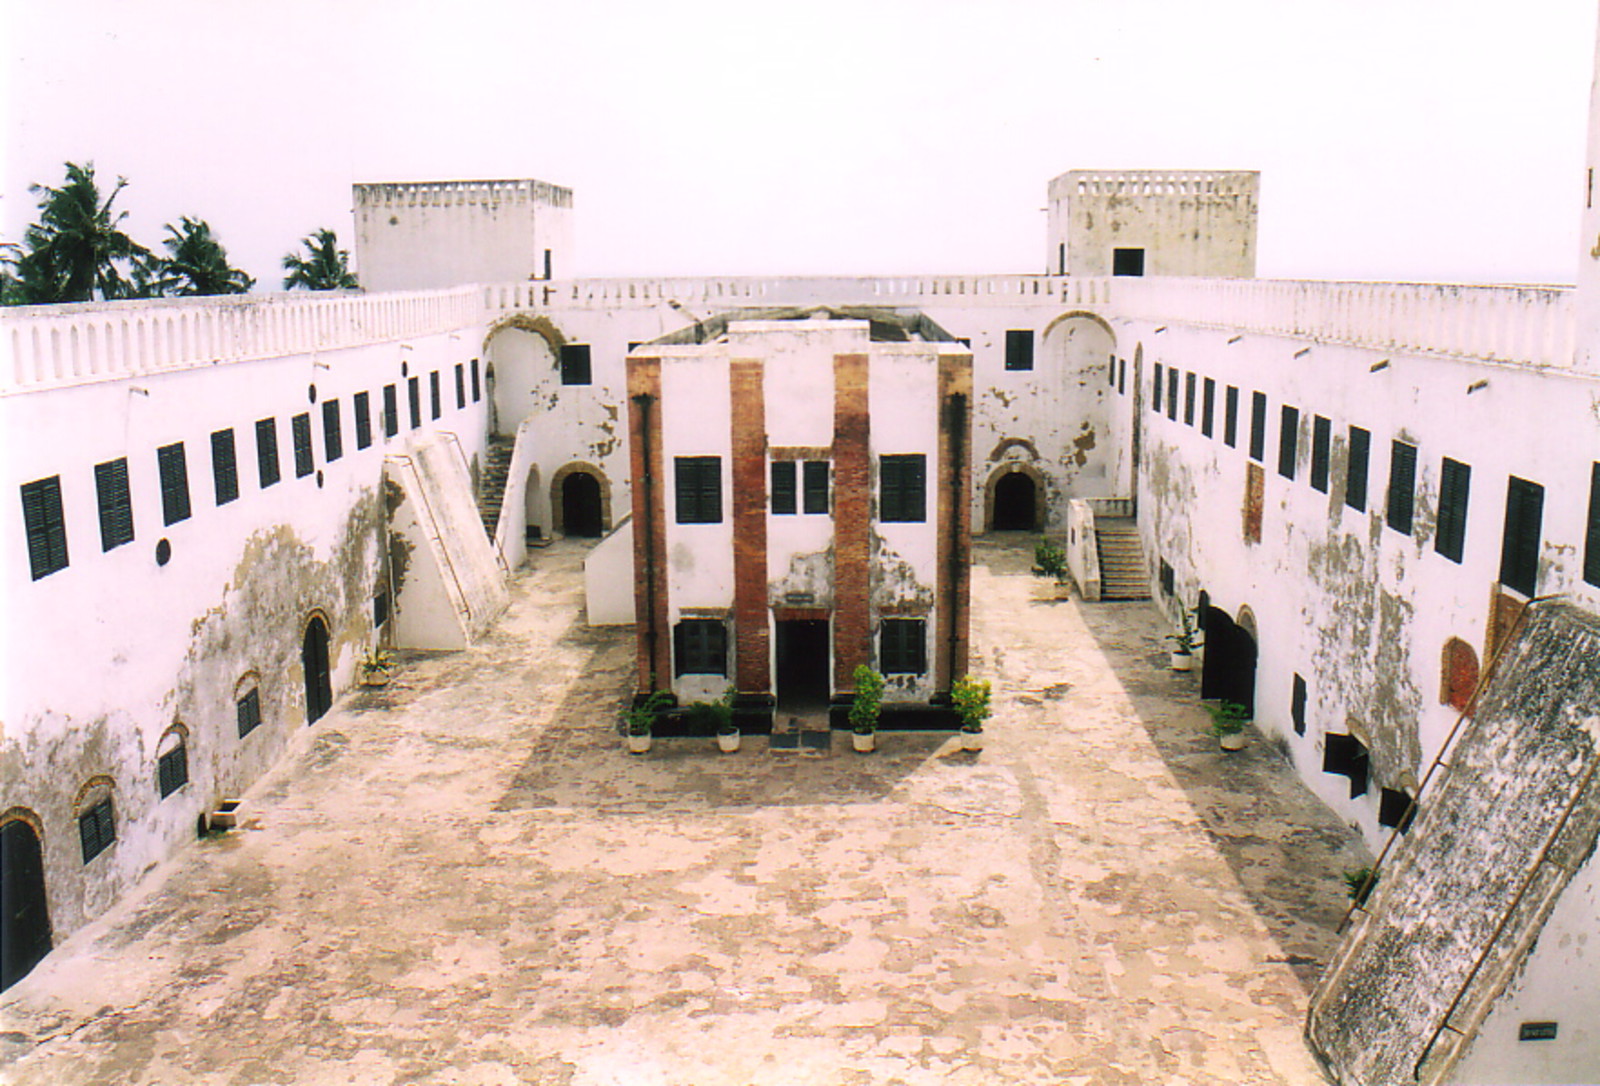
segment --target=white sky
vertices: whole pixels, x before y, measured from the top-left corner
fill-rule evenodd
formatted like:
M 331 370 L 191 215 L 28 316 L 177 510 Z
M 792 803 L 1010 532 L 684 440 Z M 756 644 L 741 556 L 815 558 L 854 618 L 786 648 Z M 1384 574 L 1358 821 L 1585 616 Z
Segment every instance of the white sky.
M 535 177 L 575 189 L 580 275 L 981 273 L 1043 270 L 1045 184 L 1068 168 L 1261 169 L 1260 276 L 1567 282 L 1574 276 L 1596 11 L 1594 0 L 814 0 L 799 5 L 723 0 L 456 0 L 1 0 L 6 133 L 0 237 L 15 241 L 36 212 L 29 182 L 60 183 L 63 162 L 92 160 L 106 183 L 123 174 L 130 232 L 151 247 L 181 214 L 209 219 L 237 263 L 276 290 L 279 258 L 313 227 L 332 226 L 353 247 L 350 182 Z

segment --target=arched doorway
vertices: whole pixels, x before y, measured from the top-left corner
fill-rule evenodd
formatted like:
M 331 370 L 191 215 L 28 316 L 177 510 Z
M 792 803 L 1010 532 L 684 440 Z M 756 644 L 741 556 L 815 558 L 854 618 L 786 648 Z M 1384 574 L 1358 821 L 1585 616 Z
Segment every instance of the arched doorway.
M 1205 648 L 1201 682 L 1201 698 L 1240 703 L 1253 712 L 1257 656 L 1257 643 L 1249 630 L 1238 624 L 1224 611 L 1209 606 L 1204 609 Z
M 305 682 L 307 724 L 313 723 L 322 717 L 331 707 L 333 698 L 329 662 L 329 637 L 327 627 L 321 616 L 313 616 L 307 624 L 302 647 L 302 660 Z
M 1037 488 L 1030 474 L 1018 471 L 1004 474 L 995 483 L 992 529 L 999 531 L 1013 530 L 1032 531 L 1038 528 L 1037 502 Z
M 603 517 L 600 483 L 594 476 L 585 472 L 573 472 L 562 479 L 561 488 L 562 521 L 564 534 L 569 537 L 593 538 L 602 535 Z
M 32 826 L 25 820 L 15 819 L 0 826 L 0 990 L 6 989 L 26 975 L 50 950 L 52 946 L 40 842 Z

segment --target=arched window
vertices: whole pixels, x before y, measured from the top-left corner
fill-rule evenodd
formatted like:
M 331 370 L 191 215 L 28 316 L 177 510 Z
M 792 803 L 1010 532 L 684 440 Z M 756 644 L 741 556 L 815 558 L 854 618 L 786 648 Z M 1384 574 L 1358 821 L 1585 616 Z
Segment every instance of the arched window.
M 172 726 L 163 736 L 157 747 L 157 786 L 160 797 L 165 798 L 185 785 L 188 781 L 187 730 L 180 722 Z
M 1458 638 L 1451 638 L 1445 644 L 1442 652 L 1440 701 L 1462 712 L 1471 712 L 1472 700 L 1479 678 L 1479 664 L 1477 656 L 1472 647 Z
M 113 844 L 116 838 L 114 803 L 114 783 L 110 777 L 100 776 L 91 779 L 80 789 L 74 805 L 79 827 L 83 861 L 86 865 Z

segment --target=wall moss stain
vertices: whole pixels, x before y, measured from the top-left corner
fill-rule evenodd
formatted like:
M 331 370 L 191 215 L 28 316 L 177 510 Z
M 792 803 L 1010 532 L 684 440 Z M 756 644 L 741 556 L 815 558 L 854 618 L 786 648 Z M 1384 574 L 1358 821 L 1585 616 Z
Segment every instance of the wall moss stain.
M 931 611 L 934 601 L 934 587 L 919 579 L 916 568 L 883 540 L 877 533 L 873 531 L 871 540 L 872 556 L 871 570 L 870 607 L 878 613 L 887 610 L 907 612 Z
M 1097 439 L 1092 423 L 1085 421 L 1080 426 L 1081 432 L 1071 441 L 1075 451 L 1071 456 L 1072 462 L 1081 468 L 1087 465 L 1089 458 L 1089 452 L 1095 449 L 1097 444 Z
M 779 580 L 768 582 L 768 604 L 775 607 L 788 606 L 787 598 L 790 594 L 809 595 L 814 602 L 808 606 L 832 608 L 834 595 L 834 553 L 831 547 L 821 551 L 790 555 L 788 569 Z

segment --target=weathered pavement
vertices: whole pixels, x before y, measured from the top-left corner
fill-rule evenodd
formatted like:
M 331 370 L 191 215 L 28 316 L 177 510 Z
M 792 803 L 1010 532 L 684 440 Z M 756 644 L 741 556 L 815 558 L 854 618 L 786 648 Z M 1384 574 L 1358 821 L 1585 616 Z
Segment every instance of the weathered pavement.
M 646 758 L 626 756 L 611 722 L 631 678 L 631 632 L 582 626 L 580 548 L 559 543 L 515 584 L 513 610 L 486 646 L 411 662 L 389 690 L 350 697 L 304 736 L 301 750 L 250 792 L 245 829 L 189 847 L 125 903 L 74 937 L 0 999 L 0 1081 L 30 1084 L 688 1084 L 1321 1083 L 1299 1036 L 1309 984 L 1331 952 L 1344 893 L 1339 873 L 1363 862 L 1352 835 L 1306 793 L 1266 743 L 1225 757 L 1205 733 L 1195 678 L 1165 672 L 1160 620 L 1151 605 L 1036 602 L 1023 541 L 976 544 L 974 672 L 996 680 L 996 711 L 982 755 L 961 754 L 947 737 L 888 733 L 868 758 L 837 742 L 826 757 L 770 753 L 760 741 L 724 757 L 710 740 L 660 740 Z

